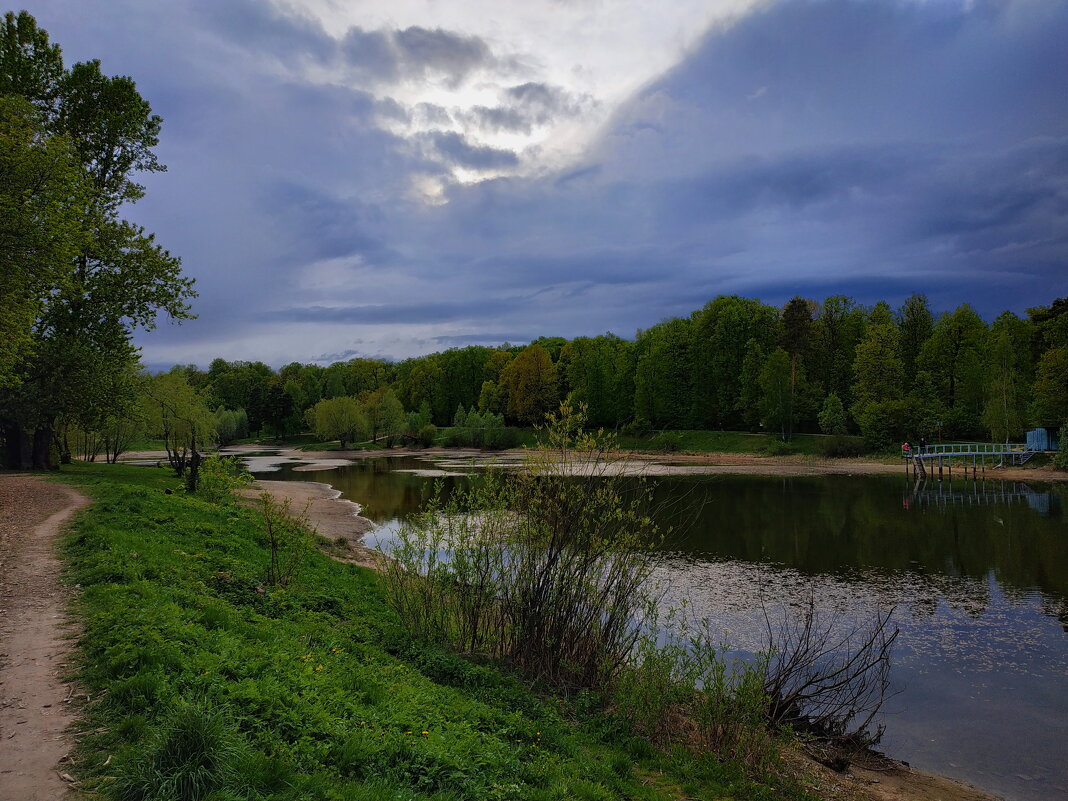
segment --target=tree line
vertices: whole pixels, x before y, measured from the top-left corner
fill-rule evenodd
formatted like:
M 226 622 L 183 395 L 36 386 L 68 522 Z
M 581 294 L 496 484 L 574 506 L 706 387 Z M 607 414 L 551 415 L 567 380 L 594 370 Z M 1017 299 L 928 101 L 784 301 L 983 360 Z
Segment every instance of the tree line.
M 795 432 L 859 434 L 874 448 L 917 437 L 1017 439 L 1031 426 L 1060 427 L 1068 418 L 1068 298 L 1031 309 L 1024 318 L 1007 311 L 988 323 L 967 304 L 936 316 L 923 295 L 913 294 L 896 310 L 883 301 L 867 307 L 840 295 L 817 301 L 796 297 L 780 308 L 737 296 L 719 296 L 687 317 L 665 320 L 627 340 L 611 334 L 571 339 L 545 337 L 526 345 L 457 348 L 396 362 L 357 358 L 324 366 L 294 362 L 276 370 L 262 362 L 214 360 L 206 371 L 191 366 L 175 367 L 204 398 L 207 407 L 244 410 L 250 430 L 284 437 L 305 430 L 330 430 L 314 420 L 330 410 L 348 420 L 329 438 L 352 440 L 358 430 L 376 439 L 378 429 L 359 419 L 388 398 L 389 432 L 465 422 L 469 415 L 497 415 L 501 425 L 535 425 L 567 395 L 587 407 L 590 424 L 613 429 L 714 429 L 768 431 L 788 441 Z

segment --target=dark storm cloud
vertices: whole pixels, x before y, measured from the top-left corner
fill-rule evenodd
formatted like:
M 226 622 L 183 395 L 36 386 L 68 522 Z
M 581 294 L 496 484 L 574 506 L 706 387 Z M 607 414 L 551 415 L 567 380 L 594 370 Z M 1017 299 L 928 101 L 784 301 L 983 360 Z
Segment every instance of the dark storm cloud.
M 454 31 L 416 26 L 399 29 L 368 30 L 358 26 L 351 26 L 339 40 L 329 35 L 318 22 L 295 13 L 285 13 L 265 3 L 248 0 L 232 0 L 222 3 L 194 0 L 194 6 L 207 27 L 230 42 L 252 52 L 271 55 L 283 61 L 296 57 L 309 59 L 322 65 L 345 65 L 362 81 L 377 84 L 440 79 L 448 86 L 458 86 L 480 69 L 507 65 L 508 61 L 498 58 L 482 38 Z
M 322 63 L 329 63 L 336 57 L 337 44 L 317 22 L 297 15 L 285 15 L 265 3 L 252 0 L 228 0 L 221 2 L 214 0 L 195 0 L 191 5 L 208 27 L 230 41 L 240 42 L 243 47 L 285 55 L 304 55 Z
M 593 99 L 586 95 L 577 95 L 569 92 L 560 87 L 538 82 L 530 82 L 508 87 L 501 92 L 502 105 L 489 107 L 485 106 L 475 106 L 463 115 L 466 120 L 482 129 L 494 132 L 505 131 L 529 133 L 536 127 L 546 125 L 560 119 L 576 117 L 595 106 Z
M 420 302 L 408 304 L 384 304 L 341 306 L 310 306 L 294 307 L 268 312 L 266 316 L 271 320 L 302 323 L 349 323 L 400 324 L 450 322 L 458 320 L 470 319 L 480 311 L 481 302 L 476 298 L 455 302 Z M 501 311 L 517 305 L 518 301 L 497 303 L 495 311 Z
M 503 167 L 512 167 L 518 165 L 518 155 L 510 150 L 472 144 L 460 133 L 435 131 L 420 135 L 421 139 L 431 144 L 438 155 L 448 163 L 462 167 L 479 170 L 490 170 Z
M 391 254 L 389 247 L 376 237 L 368 233 L 364 228 L 381 221 L 381 213 L 379 209 L 352 199 L 341 199 L 318 189 L 294 182 L 278 182 L 267 189 L 262 198 L 263 210 L 272 216 L 291 233 L 297 253 L 287 255 L 290 262 L 295 258 L 308 261 L 331 259 L 358 254 L 380 262 L 389 258 Z
M 424 80 L 428 78 L 442 78 L 448 86 L 457 86 L 477 70 L 495 65 L 497 61 L 488 45 L 480 38 L 441 29 L 430 29 L 414 26 L 399 30 L 365 30 L 359 27 L 350 28 L 341 43 L 341 53 L 348 66 L 366 78 L 387 83 Z

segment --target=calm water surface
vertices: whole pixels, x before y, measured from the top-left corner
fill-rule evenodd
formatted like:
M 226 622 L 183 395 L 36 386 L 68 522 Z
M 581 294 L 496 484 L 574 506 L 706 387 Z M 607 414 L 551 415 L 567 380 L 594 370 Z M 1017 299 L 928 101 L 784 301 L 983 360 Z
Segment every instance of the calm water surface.
M 823 610 L 859 615 L 895 606 L 894 619 L 902 631 L 894 653 L 893 683 L 898 693 L 886 704 L 884 751 L 915 766 L 963 779 L 1018 801 L 1068 798 L 1068 490 L 1037 484 L 961 480 L 917 486 L 903 477 L 817 477 L 686 476 L 655 479 L 664 524 L 676 529 L 662 570 L 675 600 L 686 597 L 700 613 L 711 618 L 740 649 L 757 649 L 763 629 L 763 607 L 803 602 L 813 592 Z M 432 492 L 433 480 L 408 471 L 434 467 L 423 459 L 398 457 L 375 459 L 332 470 L 297 472 L 286 465 L 262 477 L 328 482 L 363 507 L 363 514 L 386 528 L 420 508 Z M 453 476 L 443 479 L 447 488 L 471 479 Z

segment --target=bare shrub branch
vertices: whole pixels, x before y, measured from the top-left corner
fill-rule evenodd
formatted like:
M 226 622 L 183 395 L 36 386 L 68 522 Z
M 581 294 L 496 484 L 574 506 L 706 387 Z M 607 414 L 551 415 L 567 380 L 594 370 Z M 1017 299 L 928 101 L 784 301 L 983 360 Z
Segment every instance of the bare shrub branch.
M 798 615 L 787 614 L 779 623 L 773 623 L 765 608 L 768 655 L 764 686 L 768 701 L 768 720 L 775 726 L 789 726 L 837 744 L 840 759 L 880 742 L 884 726 L 872 727 L 889 689 L 890 655 L 900 630 L 891 623 L 893 608 L 866 621 L 847 621 L 837 614 L 821 613 L 811 596 Z

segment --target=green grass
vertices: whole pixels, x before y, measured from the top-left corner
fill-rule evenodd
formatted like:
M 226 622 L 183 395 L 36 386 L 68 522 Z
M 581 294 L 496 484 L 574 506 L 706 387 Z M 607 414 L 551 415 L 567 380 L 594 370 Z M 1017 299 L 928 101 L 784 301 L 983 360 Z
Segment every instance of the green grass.
M 804 792 L 771 777 L 750 777 L 740 765 L 679 750 L 662 754 L 629 733 L 587 696 L 581 703 L 535 695 L 526 685 L 490 665 L 476 663 L 408 637 L 385 602 L 375 573 L 313 553 L 295 585 L 283 590 L 263 586 L 269 557 L 255 512 L 238 506 L 211 504 L 180 492 L 180 481 L 161 469 L 75 463 L 58 478 L 81 486 L 95 502 L 78 516 L 64 544 L 68 581 L 77 586 L 76 609 L 85 629 L 79 640 L 77 678 L 93 700 L 83 707 L 76 774 L 89 798 L 140 799 L 437 799 L 672 799 L 681 797 L 729 799 L 803 799 Z
M 767 453 L 770 447 L 773 451 L 781 441 L 777 435 L 768 434 L 709 430 L 681 430 L 668 432 L 678 442 L 680 452 L 707 453 L 713 452 L 759 454 Z M 790 452 L 817 456 L 819 443 L 826 440 L 826 436 L 811 434 L 795 434 L 788 446 Z M 644 435 L 621 435 L 620 440 L 621 448 L 637 450 L 656 450 L 661 432 Z

